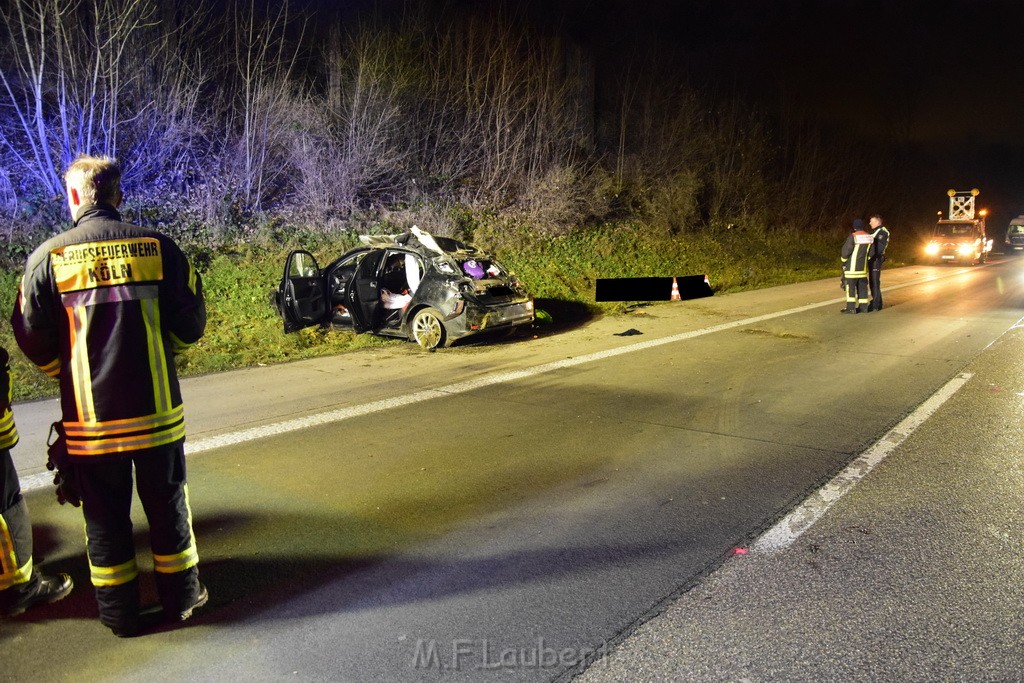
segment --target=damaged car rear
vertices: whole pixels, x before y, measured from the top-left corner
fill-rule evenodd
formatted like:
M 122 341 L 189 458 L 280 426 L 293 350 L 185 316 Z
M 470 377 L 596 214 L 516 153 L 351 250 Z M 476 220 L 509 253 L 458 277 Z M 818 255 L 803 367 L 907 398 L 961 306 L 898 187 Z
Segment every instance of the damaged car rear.
M 454 240 L 430 235 L 414 226 L 409 233 L 393 236 L 359 236 L 363 246 L 351 250 L 321 269 L 311 253 L 301 250 L 291 252 L 286 260 L 283 275 L 273 301 L 284 322 L 284 332 L 293 332 L 306 327 L 331 324 L 361 332 L 408 339 L 428 349 L 446 346 L 466 337 L 486 332 L 511 332 L 534 321 L 534 302 L 520 282 L 497 261 L 469 245 Z

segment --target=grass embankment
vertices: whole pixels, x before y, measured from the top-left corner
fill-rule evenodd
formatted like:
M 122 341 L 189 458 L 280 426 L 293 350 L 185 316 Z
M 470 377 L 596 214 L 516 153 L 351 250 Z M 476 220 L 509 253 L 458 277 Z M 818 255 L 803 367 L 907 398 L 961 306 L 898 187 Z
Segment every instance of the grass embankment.
M 593 314 L 618 314 L 626 308 L 621 304 L 598 304 L 593 301 L 594 281 L 600 277 L 637 277 L 707 273 L 716 294 L 838 276 L 838 251 L 846 234 L 728 231 L 716 234 L 661 236 L 628 227 L 594 229 L 561 237 L 536 238 L 513 245 L 509 239 L 491 240 L 481 234 L 479 244 L 491 243 L 501 261 L 517 274 L 544 307 L 556 318 L 578 310 Z M 285 256 L 294 245 L 271 244 L 192 254 L 203 277 L 208 311 L 206 336 L 177 360 L 182 375 L 194 375 L 341 353 L 362 348 L 398 344 L 402 342 L 336 330 L 308 329 L 287 336 L 269 298 L 280 277 Z M 16 401 L 56 395 L 56 383 L 38 371 L 18 351 L 7 324 L 0 327 L 0 342 L 10 353 Z M 323 265 L 354 244 L 351 236 L 337 239 L 315 238 L 308 247 Z M 13 304 L 20 272 L 0 272 L 0 309 L 6 318 Z

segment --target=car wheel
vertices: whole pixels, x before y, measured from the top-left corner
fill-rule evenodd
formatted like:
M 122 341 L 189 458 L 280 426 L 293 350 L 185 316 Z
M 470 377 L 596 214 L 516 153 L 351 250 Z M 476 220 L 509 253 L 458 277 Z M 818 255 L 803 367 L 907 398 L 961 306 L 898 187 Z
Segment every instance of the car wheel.
M 439 312 L 432 308 L 424 308 L 417 312 L 413 319 L 411 327 L 411 339 L 425 349 L 434 349 L 445 345 L 447 338 L 447 333 Z

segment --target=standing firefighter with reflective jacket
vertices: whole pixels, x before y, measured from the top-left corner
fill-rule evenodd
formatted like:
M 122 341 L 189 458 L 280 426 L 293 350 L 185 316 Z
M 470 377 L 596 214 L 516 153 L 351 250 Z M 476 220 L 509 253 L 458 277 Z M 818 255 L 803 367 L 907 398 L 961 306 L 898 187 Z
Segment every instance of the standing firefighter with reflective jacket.
M 27 507 L 21 493 L 20 484 L 10 451 L 19 440 L 11 407 L 12 388 L 7 349 L 0 348 L 0 615 L 15 616 L 36 605 L 56 602 L 71 593 L 73 582 L 67 574 L 60 574 L 55 577 L 41 575 L 33 566 L 32 549 L 32 532 Z
M 868 292 L 868 262 L 874 252 L 874 248 L 872 235 L 864 230 L 864 222 L 860 219 L 854 219 L 853 224 L 853 230 L 844 244 L 841 252 L 843 273 L 842 277 L 846 292 L 846 307 L 840 311 L 847 314 L 866 312 L 869 303 Z
M 139 581 L 130 515 L 134 469 L 138 494 L 149 522 L 156 586 L 165 618 L 182 622 L 209 598 L 199 579 L 197 550 L 192 528 L 185 466 L 183 406 L 173 356 L 202 337 L 207 316 L 199 277 L 172 239 L 156 231 L 123 222 L 117 208 L 121 205 L 120 169 L 111 158 L 81 156 L 69 166 L 64 178 L 75 227 L 43 243 L 30 255 L 11 320 L 16 340 L 27 357 L 60 384 L 62 421 L 57 425 L 62 436 L 50 452 L 63 480 L 70 477 L 77 485 L 86 524 L 88 559 L 101 621 L 119 636 L 134 636 L 140 629 Z

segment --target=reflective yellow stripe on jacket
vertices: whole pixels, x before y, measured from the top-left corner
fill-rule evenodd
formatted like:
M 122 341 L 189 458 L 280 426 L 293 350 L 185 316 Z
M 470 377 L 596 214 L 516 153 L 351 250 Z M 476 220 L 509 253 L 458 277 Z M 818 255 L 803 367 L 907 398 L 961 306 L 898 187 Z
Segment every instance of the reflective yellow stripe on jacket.
M 158 291 L 155 287 L 142 286 L 69 297 L 65 300 L 73 303 L 65 308 L 69 323 L 72 385 L 76 398 L 78 422 L 64 421 L 67 436 L 68 454 L 74 456 L 93 456 L 151 448 L 166 445 L 185 438 L 182 405 L 173 406 L 169 376 L 171 371 L 168 366 L 161 326 Z M 148 384 L 151 388 L 155 413 L 135 418 L 112 420 L 98 420 L 93 391 L 93 372 L 89 360 L 87 332 L 90 324 L 90 306 L 98 300 L 116 295 L 132 299 L 141 307 L 145 330 L 146 351 L 150 375 Z
M 185 429 L 183 415 L 183 407 L 179 405 L 165 413 L 137 418 L 99 422 L 64 422 L 67 439 L 68 454 L 75 456 L 90 456 L 129 451 L 135 451 L 169 444 L 185 437 Z
M 50 377 L 58 377 L 60 373 L 60 359 L 57 358 L 47 364 L 38 366 L 40 370 Z

